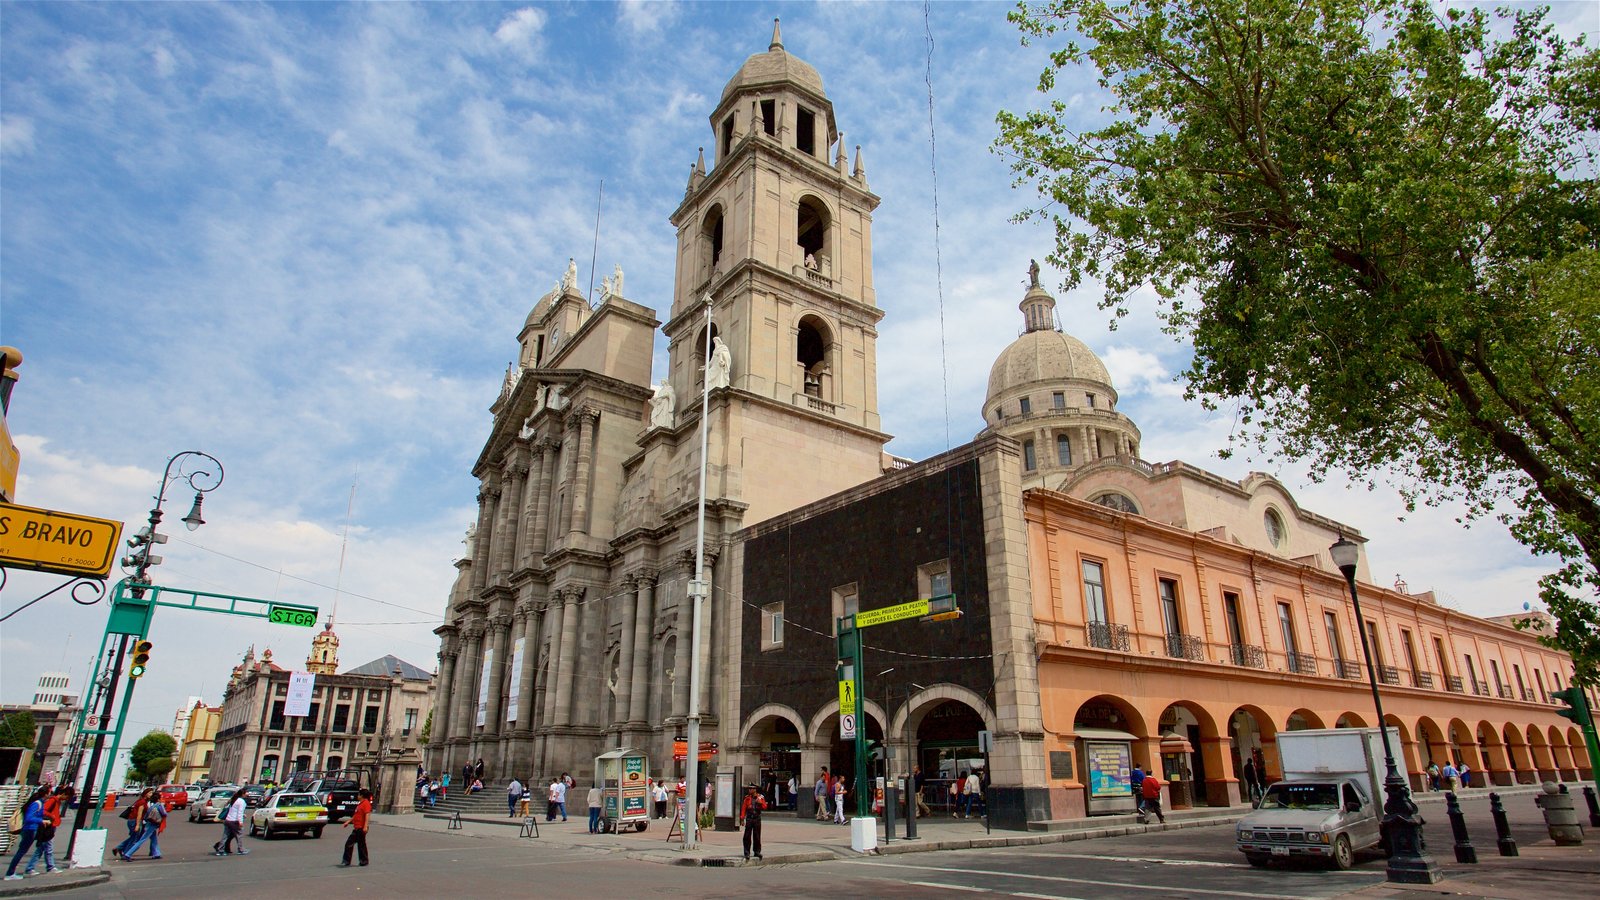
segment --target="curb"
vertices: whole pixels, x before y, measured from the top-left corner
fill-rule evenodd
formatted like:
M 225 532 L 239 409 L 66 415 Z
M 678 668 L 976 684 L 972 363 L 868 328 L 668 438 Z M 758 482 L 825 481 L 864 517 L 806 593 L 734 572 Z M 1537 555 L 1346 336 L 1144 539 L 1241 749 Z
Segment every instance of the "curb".
M 19 884 L 8 885 L 0 888 L 0 897 L 28 896 L 69 890 L 106 883 L 111 880 L 111 871 L 101 868 L 96 873 L 82 877 L 61 877 L 51 878 L 42 875 Z

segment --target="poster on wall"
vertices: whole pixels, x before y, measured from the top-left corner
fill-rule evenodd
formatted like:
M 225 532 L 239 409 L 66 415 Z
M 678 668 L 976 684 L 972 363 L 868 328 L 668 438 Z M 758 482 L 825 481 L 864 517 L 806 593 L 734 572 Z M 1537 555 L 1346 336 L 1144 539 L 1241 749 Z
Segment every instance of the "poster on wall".
M 493 647 L 484 650 L 484 657 L 481 670 L 475 724 L 481 727 L 486 725 L 487 718 L 489 685 L 494 655 Z
M 506 722 L 515 723 L 517 719 L 520 696 L 520 674 L 523 664 L 525 638 L 520 638 L 515 639 L 510 669 L 507 675 L 509 681 Z
M 1131 757 L 1129 744 L 1122 742 L 1102 742 L 1086 741 L 1085 745 L 1084 760 L 1089 782 L 1090 796 L 1095 798 L 1108 797 L 1127 797 L 1131 792 Z
M 284 715 L 288 717 L 303 717 L 310 714 L 310 705 L 314 691 L 315 673 L 295 671 L 291 673 L 285 704 Z

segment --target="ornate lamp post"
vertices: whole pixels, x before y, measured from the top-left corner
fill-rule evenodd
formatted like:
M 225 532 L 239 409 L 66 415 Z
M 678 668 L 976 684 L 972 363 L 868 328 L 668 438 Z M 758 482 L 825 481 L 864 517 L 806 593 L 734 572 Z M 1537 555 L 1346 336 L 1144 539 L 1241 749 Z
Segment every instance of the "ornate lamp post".
M 1442 880 L 1442 874 L 1433 858 L 1427 854 L 1418 808 L 1411 799 L 1409 788 L 1398 771 L 1385 721 L 1372 652 L 1364 625 L 1355 579 L 1360 547 L 1342 536 L 1329 549 L 1335 564 L 1345 576 L 1353 604 L 1385 755 L 1386 775 L 1383 826 L 1391 850 L 1386 877 L 1390 882 L 1431 884 Z

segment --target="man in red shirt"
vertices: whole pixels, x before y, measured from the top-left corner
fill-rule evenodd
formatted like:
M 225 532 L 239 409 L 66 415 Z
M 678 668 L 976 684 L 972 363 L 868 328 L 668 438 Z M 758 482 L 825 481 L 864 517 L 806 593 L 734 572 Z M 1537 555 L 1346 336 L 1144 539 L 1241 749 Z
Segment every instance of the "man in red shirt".
M 752 843 L 756 860 L 762 859 L 761 828 L 762 812 L 769 807 L 765 797 L 760 794 L 757 786 L 749 783 L 746 787 L 746 793 L 741 806 L 741 816 L 744 820 L 745 828 L 743 839 L 744 859 L 751 858 Z
M 1161 790 L 1162 784 L 1159 778 L 1151 773 L 1146 775 L 1141 784 L 1141 790 L 1143 801 L 1140 811 L 1141 821 L 1147 821 L 1148 816 L 1152 813 L 1164 824 L 1164 814 L 1161 808 Z
M 345 823 L 345 827 L 352 828 L 352 832 L 346 842 L 340 867 L 347 867 L 351 866 L 352 848 L 359 849 L 359 864 L 366 867 L 369 862 L 368 850 L 366 841 L 372 804 L 372 792 L 364 787 L 359 793 L 360 801 L 350 820 Z

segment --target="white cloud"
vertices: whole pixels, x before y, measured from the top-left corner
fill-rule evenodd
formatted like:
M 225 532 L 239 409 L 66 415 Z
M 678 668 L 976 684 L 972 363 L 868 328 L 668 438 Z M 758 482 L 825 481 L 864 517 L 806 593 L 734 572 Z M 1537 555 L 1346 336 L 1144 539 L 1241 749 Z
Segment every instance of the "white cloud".
M 1100 355 L 1120 396 L 1126 399 L 1138 394 L 1148 394 L 1168 398 L 1177 398 L 1183 395 L 1184 387 L 1175 381 L 1173 375 L 1155 354 L 1135 347 L 1116 345 L 1108 348 Z
M 542 10 L 532 7 L 526 7 L 515 11 L 506 16 L 494 32 L 494 37 L 504 45 L 529 48 L 541 34 L 547 21 L 547 14 Z
M 7 115 L 0 117 L 0 156 L 23 156 L 33 152 L 35 129 L 32 120 L 22 116 Z
M 617 17 L 622 26 L 635 36 L 659 36 L 658 32 L 667 24 L 677 20 L 679 13 L 679 4 L 671 0 L 623 0 L 618 4 Z

